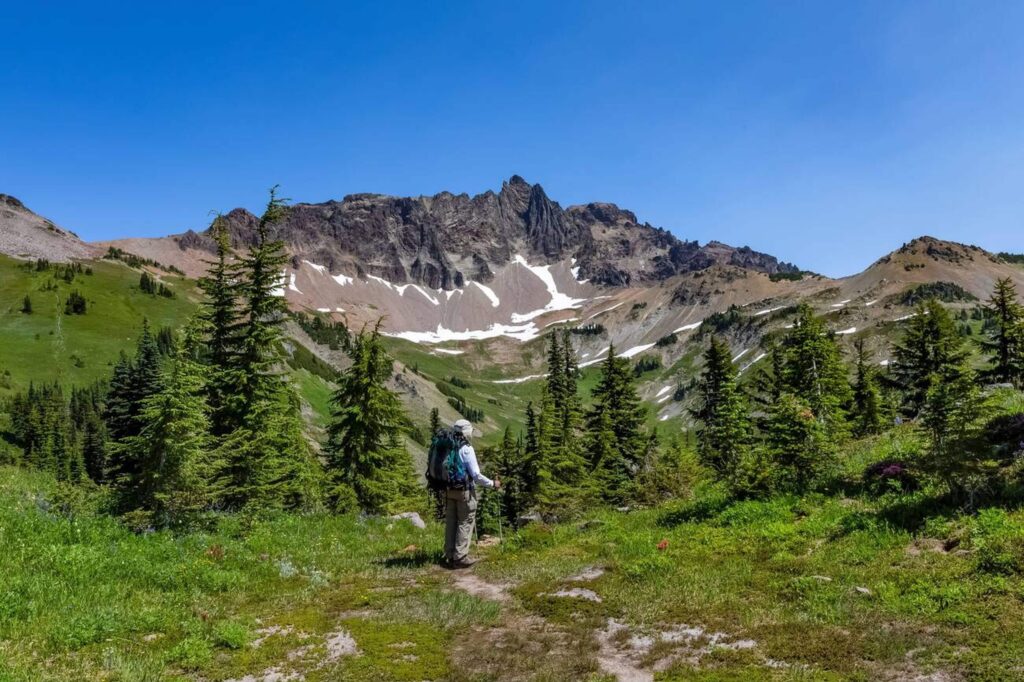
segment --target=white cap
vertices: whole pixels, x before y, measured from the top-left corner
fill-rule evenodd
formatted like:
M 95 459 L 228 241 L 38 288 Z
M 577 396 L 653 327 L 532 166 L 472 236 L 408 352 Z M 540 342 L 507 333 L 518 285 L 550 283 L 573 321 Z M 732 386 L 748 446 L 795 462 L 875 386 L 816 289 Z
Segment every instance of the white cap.
M 472 436 L 479 437 L 481 434 L 479 430 L 474 428 L 470 421 L 464 419 L 460 419 L 453 423 L 453 428 L 462 433 L 467 438 Z

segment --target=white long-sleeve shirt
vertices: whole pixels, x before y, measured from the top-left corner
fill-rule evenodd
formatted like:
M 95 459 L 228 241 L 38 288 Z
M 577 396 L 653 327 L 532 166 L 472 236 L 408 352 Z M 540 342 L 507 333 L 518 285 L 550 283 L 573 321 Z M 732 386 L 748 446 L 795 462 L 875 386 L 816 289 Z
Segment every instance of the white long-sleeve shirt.
M 470 478 L 476 483 L 484 486 L 490 488 L 494 487 L 494 482 L 481 473 L 473 446 L 467 443 L 459 449 L 459 454 L 462 459 Z

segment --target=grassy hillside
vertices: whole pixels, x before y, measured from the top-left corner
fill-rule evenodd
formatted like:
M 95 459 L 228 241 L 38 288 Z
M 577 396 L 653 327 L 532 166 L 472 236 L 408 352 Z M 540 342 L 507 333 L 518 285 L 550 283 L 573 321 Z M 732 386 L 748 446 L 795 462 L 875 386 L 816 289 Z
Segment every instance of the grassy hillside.
M 0 256 L 0 377 L 0 397 L 25 386 L 30 382 L 60 381 L 68 384 L 83 385 L 107 377 L 121 350 L 133 349 L 145 317 L 155 331 L 163 326 L 178 328 L 197 309 L 193 282 L 163 273 L 159 278 L 176 293 L 173 299 L 144 293 L 139 288 L 140 272 L 117 262 L 98 261 L 85 264 L 93 274 L 77 274 L 70 283 L 61 278 L 57 266 L 41 272 L 28 263 Z M 79 291 L 87 301 L 86 313 L 81 316 L 64 314 L 65 302 L 72 291 Z M 33 311 L 30 315 L 20 312 L 26 295 L 31 298 Z
M 1024 637 L 1024 513 L 990 509 L 969 517 L 935 506 L 925 492 L 876 498 L 859 491 L 856 482 L 865 463 L 921 448 L 918 437 L 906 429 L 845 447 L 841 494 L 731 502 L 713 486 L 701 485 L 690 499 L 629 513 L 598 510 L 570 524 L 532 526 L 485 551 L 489 560 L 471 573 L 448 573 L 434 566 L 442 529 L 431 523 L 425 531 L 388 519 L 285 515 L 264 519 L 226 518 L 206 533 L 135 535 L 96 511 L 103 498 L 58 487 L 46 476 L 0 467 L 0 554 L 6 558 L 0 597 L 0 681 L 54 680 L 263 679 L 268 673 L 301 674 L 308 680 L 611 680 L 608 670 L 654 669 L 656 680 L 1019 680 Z

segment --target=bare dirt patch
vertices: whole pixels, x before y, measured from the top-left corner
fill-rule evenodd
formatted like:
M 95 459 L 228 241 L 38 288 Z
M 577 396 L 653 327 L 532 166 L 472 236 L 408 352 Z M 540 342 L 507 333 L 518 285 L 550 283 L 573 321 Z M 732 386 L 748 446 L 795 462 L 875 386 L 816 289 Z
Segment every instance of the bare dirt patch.
M 484 580 L 474 573 L 462 570 L 453 572 L 453 586 L 471 595 L 484 599 L 502 602 L 508 602 L 511 598 L 509 593 L 510 585 L 503 583 L 492 583 Z

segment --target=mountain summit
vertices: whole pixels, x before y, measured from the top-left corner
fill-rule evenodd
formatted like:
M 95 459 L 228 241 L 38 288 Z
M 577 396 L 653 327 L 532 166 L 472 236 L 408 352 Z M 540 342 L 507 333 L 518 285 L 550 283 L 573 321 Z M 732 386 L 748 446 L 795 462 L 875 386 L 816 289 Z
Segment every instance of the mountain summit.
M 770 255 L 713 242 L 705 246 L 678 239 L 666 230 L 637 221 L 635 214 L 609 203 L 592 203 L 563 209 L 539 184 L 532 184 L 515 174 L 497 192 L 489 191 L 473 196 L 443 192 L 436 195 L 404 198 L 377 194 L 352 194 L 339 201 L 290 205 L 283 220 L 276 227 L 276 236 L 285 241 L 295 258 L 321 264 L 334 273 L 360 277 L 373 275 L 397 284 L 414 283 L 434 289 L 456 289 L 471 281 L 489 283 L 495 270 L 512 262 L 517 254 L 537 263 L 550 264 L 575 257 L 579 276 L 596 284 L 625 286 L 658 281 L 720 263 L 768 273 L 795 272 L 797 268 Z M 233 209 L 224 217 L 235 245 L 249 245 L 255 239 L 256 216 L 244 209 Z M 189 232 L 177 238 L 180 247 L 213 249 L 208 233 Z

